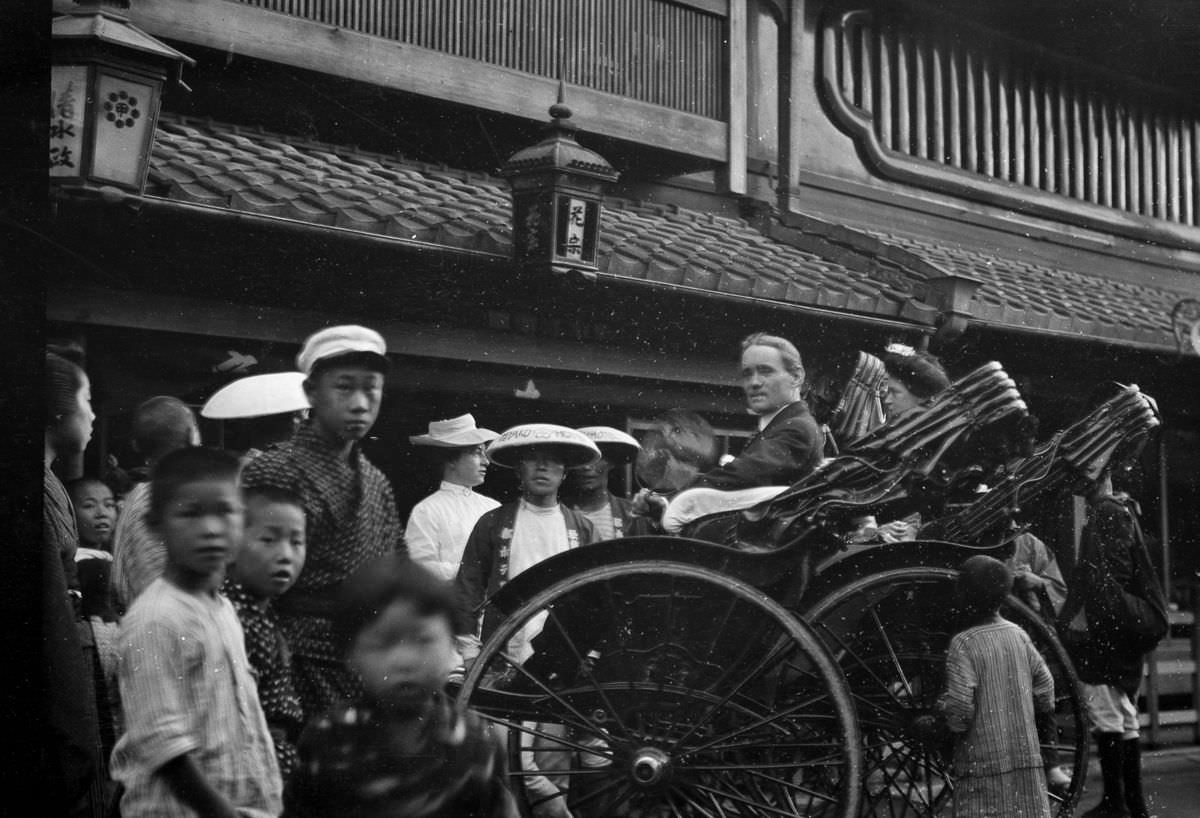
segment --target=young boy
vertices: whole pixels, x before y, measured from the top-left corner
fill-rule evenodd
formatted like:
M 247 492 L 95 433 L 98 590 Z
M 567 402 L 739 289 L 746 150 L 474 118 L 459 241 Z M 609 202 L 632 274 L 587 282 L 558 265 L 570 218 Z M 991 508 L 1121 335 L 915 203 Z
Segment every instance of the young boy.
M 230 565 L 222 591 L 233 604 L 245 634 L 246 650 L 250 665 L 257 678 L 258 695 L 273 739 L 281 774 L 285 780 L 295 768 L 297 759 L 295 741 L 304 725 L 301 704 L 293 686 L 289 651 L 271 603 L 293 585 L 303 568 L 305 560 L 305 518 L 300 497 L 285 489 L 263 485 L 243 491 L 245 510 L 245 535 L 235 560 Z
M 1051 818 L 1035 716 L 1054 709 L 1054 685 L 1046 664 L 1023 629 L 999 615 L 999 608 L 1012 589 L 1012 572 L 1004 563 L 981 554 L 964 561 L 955 593 L 964 610 L 967 627 L 952 638 L 947 654 L 946 689 L 936 704 L 951 731 L 959 735 L 953 759 L 958 778 L 954 798 L 954 816 L 1022 816 L 1026 818 Z
M 243 512 L 238 483 L 239 460 L 229 452 L 189 447 L 164 456 L 155 466 L 151 481 L 148 520 L 166 548 L 165 572 L 137 597 L 121 622 L 118 673 L 126 729 L 112 753 L 112 776 L 125 787 L 120 806 L 122 818 L 165 815 L 276 816 L 281 810 L 281 780 L 268 729 L 245 653 L 242 631 L 232 604 L 217 591 L 243 532 Z
M 506 786 L 506 766 L 502 747 L 475 713 L 456 710 L 443 692 L 446 677 L 457 659 L 453 635 L 465 624 L 451 586 L 401 555 L 387 555 L 364 565 L 347 580 L 334 613 L 333 632 L 350 666 L 362 679 L 363 694 L 355 700 L 339 703 L 313 721 L 300 737 L 300 766 L 288 783 L 285 815 L 289 818 L 321 818 L 337 816 L 417 816 L 433 818 L 516 818 L 516 806 Z
M 295 362 L 305 376 L 303 387 L 310 405 L 310 416 L 297 430 L 290 441 L 263 452 L 248 463 L 242 476 L 245 487 L 269 485 L 290 489 L 302 498 L 306 521 L 307 568 L 292 590 L 275 605 L 280 625 L 292 653 L 293 681 L 307 721 L 339 700 L 356 697 L 360 682 L 346 669 L 331 641 L 328 614 L 342 582 L 361 564 L 389 552 L 406 553 L 402 527 L 389 480 L 362 452 L 362 446 L 380 413 L 388 364 L 384 339 L 375 331 L 355 324 L 323 328 L 306 339 Z

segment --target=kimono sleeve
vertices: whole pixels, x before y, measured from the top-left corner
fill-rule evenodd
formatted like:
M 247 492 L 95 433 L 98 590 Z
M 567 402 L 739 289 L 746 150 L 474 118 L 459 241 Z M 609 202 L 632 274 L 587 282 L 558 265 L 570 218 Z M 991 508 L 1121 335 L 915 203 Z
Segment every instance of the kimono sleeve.
M 943 714 L 950 730 L 954 732 L 966 732 L 975 716 L 975 696 L 978 680 L 975 670 L 966 652 L 964 643 L 958 636 L 951 641 L 947 654 L 946 665 L 946 688 L 937 701 L 937 710 Z
M 476 625 L 476 631 L 482 615 L 479 609 L 485 599 L 488 582 L 492 567 L 491 536 L 492 525 L 495 515 L 492 511 L 481 516 L 474 527 L 465 547 L 462 560 L 455 578 L 455 584 L 468 615 Z
M 1028 659 L 1030 664 L 1035 711 L 1041 713 L 1049 713 L 1054 711 L 1054 683 L 1053 678 L 1044 659 L 1026 634 L 1024 640 Z

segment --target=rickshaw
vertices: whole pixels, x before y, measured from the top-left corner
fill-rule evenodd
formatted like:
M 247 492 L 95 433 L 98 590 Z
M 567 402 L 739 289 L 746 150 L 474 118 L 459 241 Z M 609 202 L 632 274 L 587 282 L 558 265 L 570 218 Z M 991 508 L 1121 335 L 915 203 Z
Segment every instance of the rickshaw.
M 1005 557 L 1021 507 L 1100 473 L 1118 448 L 1159 424 L 1153 400 L 1129 386 L 1039 447 L 1015 455 L 1009 442 L 1027 410 L 1012 381 L 995 362 L 968 374 L 927 404 L 868 431 L 813 473 L 772 498 L 749 508 L 703 515 L 672 536 L 628 537 L 562 553 L 514 577 L 488 601 L 506 615 L 462 681 L 459 698 L 507 733 L 511 781 L 518 794 L 535 775 L 567 782 L 567 805 L 575 816 L 827 816 L 833 818 L 946 815 L 955 787 L 945 735 L 922 729 L 942 687 L 944 655 L 956 625 L 952 595 L 958 564 L 975 552 Z M 1047 792 L 1057 816 L 1069 816 L 1081 793 L 1087 761 L 1087 725 L 1074 670 L 1048 615 L 1011 596 L 1002 613 L 1025 628 L 1052 670 L 1056 693 L 1054 720 L 1040 728 L 1045 763 L 1068 770 L 1070 785 Z M 918 507 L 932 514 L 913 542 L 852 546 L 844 534 L 864 514 L 899 515 Z M 509 640 L 532 622 L 541 626 L 527 659 L 508 655 Z

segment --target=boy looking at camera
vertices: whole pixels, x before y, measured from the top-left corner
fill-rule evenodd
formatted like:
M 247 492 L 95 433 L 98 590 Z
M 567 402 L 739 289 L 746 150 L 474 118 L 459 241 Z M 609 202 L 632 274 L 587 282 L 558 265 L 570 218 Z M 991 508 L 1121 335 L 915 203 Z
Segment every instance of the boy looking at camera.
M 193 813 L 224 818 L 277 815 L 281 808 L 281 780 L 268 729 L 245 652 L 241 627 L 231 603 L 218 592 L 227 565 L 242 537 L 243 509 L 238 484 L 239 459 L 228 452 L 189 447 L 169 454 L 156 464 L 152 476 L 147 520 L 167 550 L 164 572 L 138 596 L 123 619 L 119 637 L 118 677 L 126 727 L 112 754 L 112 776 L 125 787 L 119 808 L 123 818 Z
M 242 494 L 245 507 L 245 536 L 234 562 L 230 566 L 222 591 L 234 606 L 244 631 L 247 657 L 257 680 L 259 697 L 274 743 L 281 774 L 285 779 L 295 768 L 297 759 L 295 742 L 304 723 L 300 702 L 293 685 L 288 648 L 271 602 L 292 587 L 302 570 L 305 560 L 305 517 L 300 498 L 288 490 L 267 486 L 249 488 Z

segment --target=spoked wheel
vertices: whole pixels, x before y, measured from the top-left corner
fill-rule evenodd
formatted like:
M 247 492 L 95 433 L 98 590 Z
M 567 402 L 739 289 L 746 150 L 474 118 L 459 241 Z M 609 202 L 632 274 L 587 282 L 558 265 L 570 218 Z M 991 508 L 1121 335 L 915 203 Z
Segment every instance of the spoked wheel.
M 945 655 L 956 626 L 953 607 L 956 570 L 938 567 L 920 566 L 882 571 L 834 590 L 805 612 L 805 618 L 824 639 L 839 662 L 856 703 L 864 743 L 863 816 L 928 816 L 948 814 L 954 791 L 951 746 L 914 727 L 919 716 L 930 714 L 943 687 Z M 1070 817 L 1082 790 L 1086 771 L 1088 742 L 1086 717 L 1077 677 L 1061 643 L 1035 612 L 1012 596 L 1000 613 L 1024 628 L 1047 663 L 1055 683 L 1054 721 L 1039 725 L 1044 763 L 1071 777 L 1069 782 L 1048 789 L 1052 813 L 1060 818 Z
M 538 799 L 562 789 L 574 816 L 611 816 L 723 818 L 735 816 L 819 816 L 845 818 L 858 815 L 860 742 L 849 691 L 828 651 L 808 627 L 754 587 L 705 568 L 660 559 L 597 567 L 555 583 L 533 596 L 509 616 L 486 644 L 464 681 L 461 695 L 471 707 L 508 731 L 512 783 L 528 815 Z M 509 653 L 510 639 L 528 627 L 541 630 L 524 662 Z

